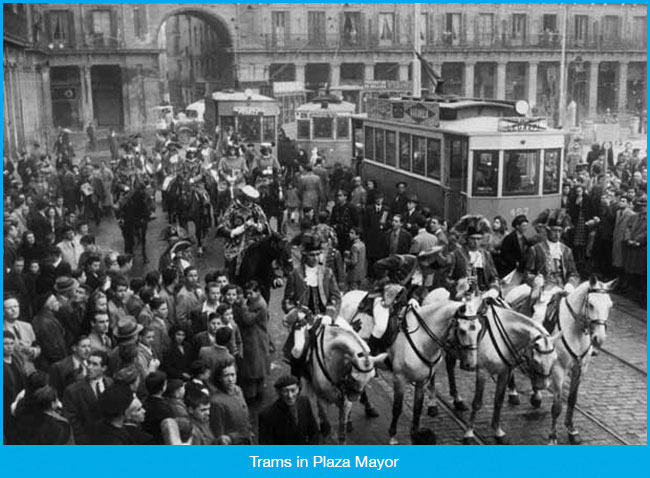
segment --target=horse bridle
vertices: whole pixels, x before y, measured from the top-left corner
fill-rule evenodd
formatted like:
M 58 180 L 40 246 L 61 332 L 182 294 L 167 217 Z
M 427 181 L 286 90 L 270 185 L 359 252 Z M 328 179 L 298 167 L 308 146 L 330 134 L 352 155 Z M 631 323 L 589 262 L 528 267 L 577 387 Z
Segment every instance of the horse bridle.
M 607 328 L 607 318 L 603 320 L 593 319 L 585 312 L 578 314 L 569 303 L 567 294 L 564 298 L 565 303 L 569 312 L 575 321 L 583 324 L 583 334 L 586 336 L 594 325 L 601 325 Z M 562 341 L 565 347 L 574 360 L 580 362 L 592 351 L 592 345 L 591 340 L 589 346 L 583 353 L 579 355 L 571 348 L 562 331 L 561 322 L 558 317 L 558 331 L 562 332 Z M 589 288 L 579 310 L 584 310 L 586 312 L 589 299 L 589 295 L 593 293 L 603 293 L 608 294 L 608 291 L 602 288 Z

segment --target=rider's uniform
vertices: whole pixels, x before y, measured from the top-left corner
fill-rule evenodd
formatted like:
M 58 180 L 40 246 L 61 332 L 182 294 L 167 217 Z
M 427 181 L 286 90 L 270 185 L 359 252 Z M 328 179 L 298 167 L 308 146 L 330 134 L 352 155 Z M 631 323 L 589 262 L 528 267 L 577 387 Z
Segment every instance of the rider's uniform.
M 466 247 L 460 247 L 453 252 L 452 259 L 453 263 L 450 276 L 451 282 L 455 287 L 460 279 L 468 279 L 470 291 L 482 293 L 492 289 L 499 290 L 499 279 L 497 271 L 490 253 L 481 248 L 473 252 Z M 452 294 L 457 293 L 453 289 Z
M 230 193 L 246 183 L 246 177 L 248 174 L 248 169 L 245 158 L 241 156 L 229 157 L 231 156 L 223 156 L 220 160 L 217 166 L 217 172 L 219 180 L 218 185 L 218 196 L 219 210 L 223 210 L 232 198 Z
M 238 200 L 235 200 L 228 208 L 225 212 L 218 230 L 218 232 L 226 238 L 226 242 L 224 248 L 224 253 L 227 263 L 231 264 L 233 260 L 238 259 L 236 263 L 236 268 L 240 266 L 240 261 L 246 248 L 268 235 L 270 230 L 268 220 L 263 210 L 257 203 L 250 202 L 247 206 Z M 240 232 L 241 225 L 244 232 Z M 249 220 L 253 223 L 247 224 Z

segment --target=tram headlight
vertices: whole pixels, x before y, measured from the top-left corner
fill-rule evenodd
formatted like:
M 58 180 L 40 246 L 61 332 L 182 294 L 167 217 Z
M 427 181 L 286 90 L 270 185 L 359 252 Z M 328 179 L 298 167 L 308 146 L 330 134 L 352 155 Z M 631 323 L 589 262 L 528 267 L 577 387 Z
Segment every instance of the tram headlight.
M 530 108 L 528 102 L 524 100 L 520 100 L 515 103 L 515 109 L 516 113 L 522 116 L 524 116 L 528 113 Z

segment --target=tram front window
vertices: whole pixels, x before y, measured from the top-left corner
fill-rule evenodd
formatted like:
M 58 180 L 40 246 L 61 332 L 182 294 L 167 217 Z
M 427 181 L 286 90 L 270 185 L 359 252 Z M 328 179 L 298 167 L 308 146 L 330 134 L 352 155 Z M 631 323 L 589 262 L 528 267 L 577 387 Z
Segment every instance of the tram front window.
M 508 196 L 513 196 L 534 195 L 538 194 L 539 150 L 521 150 L 519 151 L 505 151 L 504 158 L 504 168 L 503 195 Z
M 276 130 L 275 125 L 275 117 L 263 117 L 263 142 L 275 142 L 275 134 Z
M 310 121 L 308 120 L 297 120 L 297 138 L 300 139 L 310 139 Z
M 320 118 L 316 117 L 313 118 L 314 132 L 314 139 L 333 139 L 333 118 Z
M 261 134 L 261 122 L 259 116 L 240 116 L 238 119 L 239 133 L 241 137 L 244 142 L 260 142 Z
M 560 149 L 551 149 L 549 150 L 545 150 L 544 157 L 543 194 L 559 194 L 560 176 Z
M 477 196 L 492 197 L 497 195 L 498 173 L 498 151 L 474 151 L 474 157 L 473 184 L 472 195 Z

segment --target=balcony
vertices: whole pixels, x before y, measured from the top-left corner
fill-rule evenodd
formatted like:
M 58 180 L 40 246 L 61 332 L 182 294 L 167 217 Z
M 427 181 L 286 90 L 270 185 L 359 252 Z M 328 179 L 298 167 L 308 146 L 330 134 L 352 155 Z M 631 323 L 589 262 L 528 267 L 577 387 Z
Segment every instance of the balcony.
M 380 50 L 393 50 L 406 51 L 410 50 L 409 44 L 401 44 L 396 40 L 381 40 L 375 36 L 359 33 L 354 34 L 329 34 L 325 35 L 291 34 L 280 36 L 273 34 L 261 34 L 257 37 L 243 38 L 240 45 L 240 50 L 260 50 L 284 52 L 330 50 L 357 51 Z

